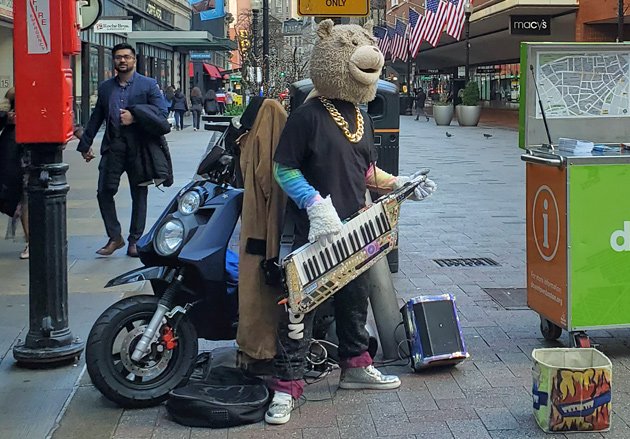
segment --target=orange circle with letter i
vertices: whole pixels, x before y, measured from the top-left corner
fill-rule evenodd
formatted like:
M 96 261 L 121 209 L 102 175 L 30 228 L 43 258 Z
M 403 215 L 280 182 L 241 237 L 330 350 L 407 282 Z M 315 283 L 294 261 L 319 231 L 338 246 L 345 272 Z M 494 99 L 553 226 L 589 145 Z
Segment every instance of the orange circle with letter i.
M 532 230 L 538 252 L 545 261 L 551 261 L 556 255 L 558 248 L 560 236 L 560 220 L 558 206 L 554 192 L 547 186 L 542 184 L 537 191 L 532 206 Z

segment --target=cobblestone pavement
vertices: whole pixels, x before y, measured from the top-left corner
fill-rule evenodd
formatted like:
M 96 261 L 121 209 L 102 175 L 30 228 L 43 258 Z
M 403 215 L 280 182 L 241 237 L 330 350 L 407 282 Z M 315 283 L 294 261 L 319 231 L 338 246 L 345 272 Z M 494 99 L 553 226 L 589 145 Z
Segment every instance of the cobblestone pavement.
M 401 374 L 402 387 L 394 391 L 346 391 L 337 389 L 339 374 L 335 373 L 306 389 L 307 401 L 296 411 L 287 425 L 270 427 L 262 423 L 223 430 L 192 429 L 180 426 L 169 420 L 164 407 L 141 410 L 122 410 L 111 405 L 94 390 L 85 376 L 53 437 L 132 438 L 231 438 L 341 438 L 474 438 L 535 438 L 544 436 L 532 417 L 531 383 L 531 352 L 533 348 L 569 345 L 566 333 L 558 342 L 545 342 L 540 335 L 538 315 L 526 309 L 506 310 L 485 293 L 484 288 L 525 288 L 525 184 L 524 165 L 520 160 L 516 131 L 491 127 L 461 128 L 457 126 L 437 127 L 433 122 L 415 121 L 410 117 L 401 117 L 401 174 L 409 174 L 422 167 L 431 167 L 431 177 L 438 183 L 438 190 L 432 198 L 421 203 L 405 202 L 400 223 L 400 270 L 393 277 L 400 301 L 422 294 L 453 293 L 456 297 L 465 339 L 471 358 L 455 367 L 414 373 L 406 366 L 386 366 L 387 372 Z M 630 330 L 591 332 L 592 338 L 613 361 L 614 389 L 612 431 L 605 434 L 580 434 L 580 438 L 630 438 L 630 397 L 628 385 L 630 358 L 627 347 Z M 459 258 L 492 258 L 499 266 L 459 267 L 440 267 L 432 259 Z

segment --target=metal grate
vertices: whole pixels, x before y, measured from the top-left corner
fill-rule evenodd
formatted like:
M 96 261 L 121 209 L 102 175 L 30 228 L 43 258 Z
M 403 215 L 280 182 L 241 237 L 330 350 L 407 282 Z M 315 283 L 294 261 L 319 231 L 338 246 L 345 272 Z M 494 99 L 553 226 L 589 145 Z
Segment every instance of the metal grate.
M 488 266 L 499 266 L 501 265 L 492 259 L 488 258 L 453 258 L 449 259 L 433 259 L 440 267 L 465 267 Z
M 527 305 L 527 288 L 484 288 L 483 290 L 496 302 L 506 310 L 525 310 L 530 308 Z

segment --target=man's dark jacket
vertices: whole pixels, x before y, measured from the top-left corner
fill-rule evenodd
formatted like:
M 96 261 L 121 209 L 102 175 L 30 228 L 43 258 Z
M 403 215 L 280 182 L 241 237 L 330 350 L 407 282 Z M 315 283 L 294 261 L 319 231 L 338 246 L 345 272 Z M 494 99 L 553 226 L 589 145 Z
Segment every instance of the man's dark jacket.
M 96 105 L 80 141 L 77 150 L 81 152 L 87 152 L 92 144 L 95 137 L 103 122 L 108 120 L 109 111 L 110 97 L 117 86 L 118 77 L 112 77 L 99 85 Z M 168 114 L 166 103 L 155 79 L 134 73 L 133 80 L 128 86 L 128 107 L 140 104 L 150 104 L 156 106 L 164 116 L 166 118 Z M 110 131 L 110 125 L 108 122 L 101 145 L 101 155 L 108 150 L 111 143 L 113 134 Z
M 167 120 L 168 110 L 163 96 L 155 79 L 134 73 L 133 80 L 128 86 L 128 104 L 127 108 L 134 116 L 134 124 L 121 128 L 125 137 L 137 147 L 138 156 L 137 165 L 133 179 L 141 184 L 155 180 L 156 185 L 162 180 L 166 186 L 172 179 L 172 167 L 167 145 L 163 135 L 170 131 L 170 125 Z M 103 122 L 108 120 L 111 95 L 117 86 L 118 78 L 114 77 L 101 83 L 98 89 L 98 100 L 77 148 L 81 152 L 87 152 L 91 146 L 95 137 Z M 111 123 L 107 123 L 101 146 L 100 155 L 106 154 L 113 140 Z
M 134 118 L 134 124 L 136 128 L 132 134 L 132 141 L 138 146 L 138 157 L 136 171 L 136 178 L 140 185 L 152 183 L 158 185 L 163 184 L 168 187 L 173 184 L 173 174 L 171 158 L 167 142 L 163 135 L 170 132 L 170 124 L 157 107 L 149 104 L 141 104 L 128 107 Z

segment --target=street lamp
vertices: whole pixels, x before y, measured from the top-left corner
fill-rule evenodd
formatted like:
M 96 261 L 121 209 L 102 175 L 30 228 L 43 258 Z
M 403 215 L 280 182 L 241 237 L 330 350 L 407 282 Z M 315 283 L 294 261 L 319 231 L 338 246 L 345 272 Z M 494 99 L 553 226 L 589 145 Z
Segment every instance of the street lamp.
M 470 78 L 470 41 L 469 43 L 470 35 L 470 18 L 472 11 L 472 6 L 470 0 L 466 0 L 464 8 L 465 14 L 466 39 L 466 55 L 465 78 L 465 82 L 468 83 Z

